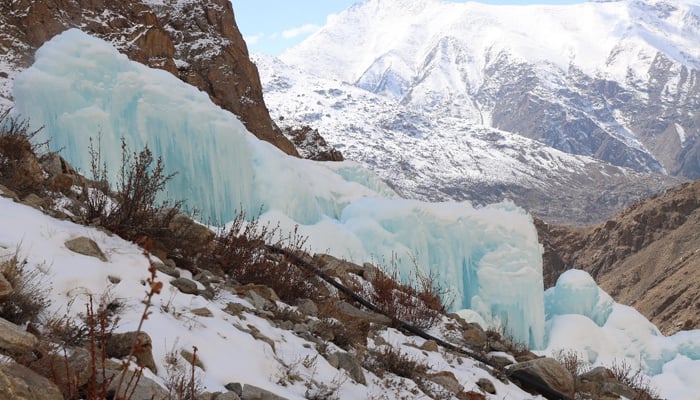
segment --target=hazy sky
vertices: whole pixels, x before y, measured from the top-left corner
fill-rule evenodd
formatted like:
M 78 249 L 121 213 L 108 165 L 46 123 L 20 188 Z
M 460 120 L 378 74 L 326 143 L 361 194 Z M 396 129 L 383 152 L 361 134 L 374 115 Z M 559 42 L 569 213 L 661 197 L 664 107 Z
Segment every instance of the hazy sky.
M 361 1 L 355 0 L 232 0 L 238 26 L 242 33 L 251 52 L 260 52 L 278 56 L 285 49 L 299 42 L 325 24 L 328 15 L 338 13 Z M 580 3 L 585 0 L 481 0 L 480 3 L 501 4 L 565 4 Z M 453 0 L 459 2 L 465 2 L 465 0 Z

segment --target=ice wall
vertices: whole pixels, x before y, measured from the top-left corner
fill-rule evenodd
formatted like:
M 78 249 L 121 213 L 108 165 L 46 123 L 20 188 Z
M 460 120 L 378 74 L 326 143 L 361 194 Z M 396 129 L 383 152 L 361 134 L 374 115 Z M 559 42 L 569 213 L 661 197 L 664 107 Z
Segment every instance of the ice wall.
M 85 173 L 89 171 L 88 139 L 100 136 L 102 154 L 114 178 L 120 164 L 120 141 L 123 136 L 133 150 L 147 145 L 162 158 L 167 169 L 179 173 L 167 187 L 169 198 L 185 200 L 216 222 L 230 221 L 238 208 L 253 213 L 262 207 L 265 219 L 280 223 L 284 229 L 299 225 L 302 234 L 308 235 L 312 251 L 328 252 L 358 262 L 396 258 L 403 273 L 408 273 L 413 267 L 412 257 L 421 268 L 436 270 L 441 281 L 456 290 L 456 307 L 471 307 L 487 321 L 498 321 L 512 331 L 517 339 L 534 347 L 541 347 L 544 334 L 544 317 L 541 251 L 531 217 L 508 202 L 476 210 L 467 203 L 432 204 L 396 199 L 394 192 L 367 171 L 352 163 L 326 164 L 288 157 L 269 144 L 251 136 L 236 117 L 214 105 L 207 96 L 163 71 L 150 69 L 127 59 L 107 43 L 75 30 L 69 30 L 54 38 L 37 51 L 35 64 L 16 78 L 14 92 L 17 113 L 44 127 L 42 134 L 70 162 Z

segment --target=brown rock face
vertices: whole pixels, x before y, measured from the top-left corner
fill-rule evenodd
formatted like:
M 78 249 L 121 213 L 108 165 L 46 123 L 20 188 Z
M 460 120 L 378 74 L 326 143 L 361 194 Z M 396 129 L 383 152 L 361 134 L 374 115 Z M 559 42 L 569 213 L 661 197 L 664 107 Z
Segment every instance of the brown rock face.
M 294 146 L 281 132 L 271 119 L 264 102 L 257 68 L 250 60 L 246 45 L 237 27 L 231 3 L 227 0 L 182 1 L 164 0 L 162 5 L 150 5 L 141 0 L 46 0 L 42 1 L 18 0 L 0 2 L 0 59 L 20 70 L 32 64 L 35 50 L 55 35 L 70 28 L 78 28 L 112 43 L 131 59 L 152 67 L 163 69 L 208 93 L 213 102 L 239 116 L 248 129 L 258 137 L 273 144 L 289 155 L 299 156 Z M 4 70 L 0 81 L 12 79 Z M 8 82 L 0 82 L 7 92 Z
M 590 273 L 599 285 L 621 303 L 633 306 L 659 327 L 664 334 L 671 334 L 683 329 L 700 329 L 700 241 L 700 180 L 678 187 L 635 204 L 605 223 L 590 227 L 580 228 L 552 226 L 539 221 L 536 225 L 545 250 L 543 267 L 545 287 L 553 286 L 560 274 L 569 268 L 582 269 Z

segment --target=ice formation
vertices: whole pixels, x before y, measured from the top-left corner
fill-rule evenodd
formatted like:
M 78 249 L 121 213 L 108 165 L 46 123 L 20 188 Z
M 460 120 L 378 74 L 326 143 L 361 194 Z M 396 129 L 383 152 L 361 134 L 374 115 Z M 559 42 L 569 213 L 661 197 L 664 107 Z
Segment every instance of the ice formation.
M 612 311 L 614 301 L 608 294 L 598 287 L 594 280 L 587 272 L 579 270 L 568 270 L 561 275 L 558 279 L 555 287 L 548 289 L 545 293 L 545 307 L 546 319 L 550 319 L 556 315 L 575 314 L 579 314 L 589 318 L 599 326 L 603 326 Z
M 412 273 L 414 257 L 418 267 L 435 271 L 441 282 L 455 289 L 455 307 L 475 309 L 486 321 L 505 325 L 516 339 L 535 348 L 544 346 L 544 299 L 540 245 L 530 216 L 509 202 L 476 209 L 468 203 L 428 203 L 397 199 L 394 193 L 370 173 L 351 163 L 329 165 L 289 157 L 249 133 L 235 116 L 214 105 L 207 96 L 163 71 L 150 69 L 127 59 L 107 43 L 75 30 L 69 30 L 54 38 L 37 51 L 35 64 L 16 78 L 14 91 L 16 112 L 45 128 L 42 132 L 70 163 L 85 172 L 90 170 L 89 138 L 100 139 L 101 154 L 114 178 L 121 162 L 120 141 L 123 136 L 132 150 L 148 145 L 170 171 L 179 172 L 167 187 L 169 198 L 184 199 L 214 221 L 224 222 L 232 219 L 236 209 L 254 212 L 262 208 L 262 219 L 280 223 L 283 229 L 291 229 L 298 224 L 301 235 L 308 235 L 310 251 L 326 252 L 358 262 L 394 259 L 403 274 Z

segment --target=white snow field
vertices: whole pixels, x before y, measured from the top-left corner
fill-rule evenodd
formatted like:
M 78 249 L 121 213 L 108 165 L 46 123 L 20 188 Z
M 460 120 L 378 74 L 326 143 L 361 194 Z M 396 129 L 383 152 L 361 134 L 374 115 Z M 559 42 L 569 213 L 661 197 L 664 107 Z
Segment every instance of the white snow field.
M 352 163 L 330 165 L 290 157 L 248 133 L 236 117 L 211 103 L 206 95 L 168 74 L 128 60 L 109 44 L 72 29 L 50 40 L 37 52 L 35 64 L 17 76 L 14 89 L 15 111 L 36 126 L 44 126 L 42 133 L 66 159 L 84 172 L 89 171 L 88 139 L 100 136 L 103 156 L 113 174 L 120 168 L 120 140 L 123 136 L 132 150 L 147 145 L 164 161 L 167 170 L 179 172 L 167 189 L 170 198 L 183 199 L 216 221 L 227 222 L 240 206 L 250 213 L 263 208 L 263 220 L 279 222 L 284 230 L 299 225 L 302 235 L 308 235 L 311 252 L 326 252 L 357 262 L 397 258 L 404 272 L 410 271 L 414 256 L 419 267 L 432 270 L 457 293 L 456 308 L 470 308 L 489 324 L 506 324 L 517 340 L 548 353 L 564 347 L 581 351 L 593 364 L 622 358 L 645 369 L 665 396 L 675 399 L 690 398 L 700 391 L 700 331 L 683 332 L 667 338 L 634 309 L 613 303 L 586 275 L 574 271 L 564 274 L 555 288 L 543 291 L 541 249 L 531 217 L 509 202 L 474 209 L 469 203 L 430 203 L 399 199 L 373 175 Z M 110 289 L 136 304 L 144 290 L 138 278 L 145 276 L 146 262 L 136 247 L 92 229 L 54 220 L 0 198 L 0 245 L 9 253 L 19 247 L 35 266 L 43 268 L 53 284 L 55 304 L 69 304 L 70 294 L 105 291 L 107 274 L 121 274 L 122 283 Z M 146 330 L 163 343 L 154 342 L 154 350 L 163 352 L 178 338 L 182 346 L 197 345 L 202 349 L 202 361 L 222 367 L 207 369 L 205 381 L 215 391 L 234 377 L 293 398 L 301 397 L 296 387 L 276 388 L 270 375 L 280 366 L 276 358 L 304 357 L 302 340 L 266 326 L 264 333 L 283 344 L 275 356 L 248 335 L 229 330 L 236 319 L 215 311 L 218 318 L 207 320 L 193 317 L 186 329 L 179 329 L 170 313 L 151 319 Z M 79 234 L 94 238 L 107 252 L 109 264 L 70 254 L 62 242 Z M 172 292 L 174 306 L 194 308 L 207 303 L 204 299 Z M 357 385 L 349 384 L 341 398 L 358 398 Z M 134 320 L 125 319 L 122 329 L 133 328 Z M 224 352 L 228 347 L 235 347 L 235 357 Z M 523 398 L 519 390 L 507 398 Z M 256 326 L 266 324 L 249 316 Z M 318 373 L 332 373 L 324 367 Z

